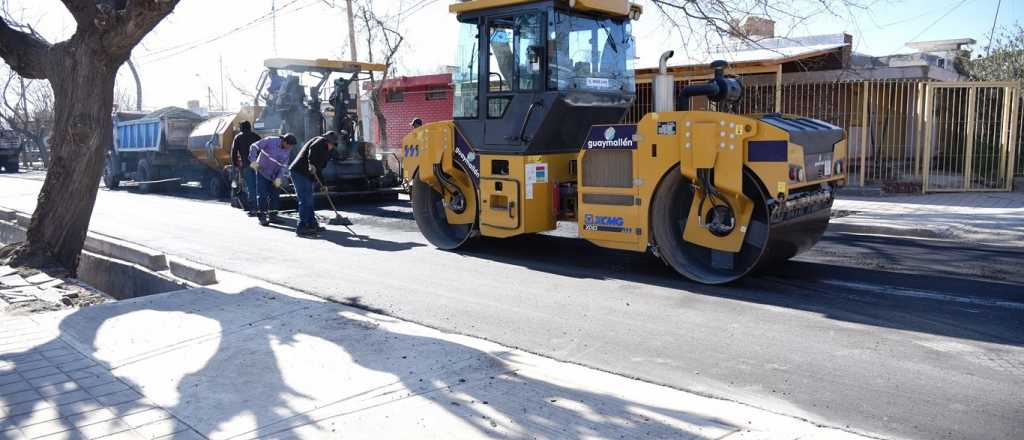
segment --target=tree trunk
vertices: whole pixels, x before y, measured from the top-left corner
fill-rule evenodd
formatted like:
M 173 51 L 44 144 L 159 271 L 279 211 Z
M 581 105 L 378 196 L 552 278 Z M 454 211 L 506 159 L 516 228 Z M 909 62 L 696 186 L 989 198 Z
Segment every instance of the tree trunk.
M 379 87 L 374 87 L 371 91 L 371 102 L 375 116 L 377 120 L 379 144 L 380 147 L 388 147 L 387 126 L 387 122 L 386 117 L 381 108 L 380 101 L 382 92 Z M 384 80 L 383 79 L 381 83 L 382 85 Z
M 27 243 L 17 254 L 15 261 L 19 263 L 51 258 L 74 274 L 77 268 L 80 253 L 84 244 L 103 167 L 105 151 L 112 142 L 112 122 L 110 114 L 113 103 L 113 91 L 117 69 L 120 62 L 110 59 L 110 54 L 103 50 L 99 38 L 73 37 L 70 41 L 54 45 L 53 50 L 62 53 L 48 69 L 48 75 L 55 97 L 55 127 L 50 139 L 49 167 L 28 232 Z

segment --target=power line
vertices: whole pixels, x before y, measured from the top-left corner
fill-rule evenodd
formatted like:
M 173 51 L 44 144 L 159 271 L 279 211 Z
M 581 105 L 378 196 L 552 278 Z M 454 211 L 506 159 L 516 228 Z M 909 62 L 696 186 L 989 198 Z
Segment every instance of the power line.
M 992 26 L 990 32 L 988 45 L 986 49 L 986 56 L 991 54 L 992 43 L 994 35 L 994 32 L 998 18 L 1001 6 L 1001 0 L 998 0 L 994 18 Z
M 188 42 L 146 53 L 138 57 L 139 59 L 158 57 L 148 61 L 153 62 L 160 61 L 180 54 L 227 37 L 260 24 L 266 21 L 272 17 L 274 13 L 272 12 L 256 18 L 246 23 L 231 29 L 225 32 L 205 40 L 195 40 Z M 284 10 L 302 0 L 292 0 L 279 9 Z M 314 4 L 316 0 L 311 3 L 301 6 L 290 11 L 287 13 L 298 11 Z M 171 52 L 175 53 L 164 57 L 159 56 Z
M 962 0 L 954 6 L 948 10 L 941 16 L 930 24 L 917 34 L 913 37 L 906 41 L 908 42 L 912 42 L 925 33 L 949 15 L 955 11 L 969 0 Z M 895 54 L 895 50 L 894 52 L 889 55 Z

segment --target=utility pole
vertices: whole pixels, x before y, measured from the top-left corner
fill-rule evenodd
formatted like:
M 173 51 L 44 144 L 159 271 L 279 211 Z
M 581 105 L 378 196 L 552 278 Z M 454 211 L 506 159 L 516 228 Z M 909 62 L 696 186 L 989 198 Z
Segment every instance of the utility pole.
M 350 45 L 350 51 L 351 61 L 355 62 L 358 61 L 357 50 L 354 27 L 353 0 L 347 0 L 347 14 L 349 35 Z
M 133 62 L 129 59 L 127 60 L 127 64 L 132 74 L 136 84 L 136 111 L 142 112 L 142 87 L 140 77 L 136 68 Z
M 272 28 L 273 48 L 274 54 L 276 57 L 278 53 L 277 50 L 277 38 L 276 15 L 276 4 L 275 0 L 271 0 L 271 4 L 272 8 L 271 12 L 272 16 Z
M 223 58 L 221 54 L 219 58 L 220 64 L 220 75 L 221 97 L 221 109 L 222 111 L 226 110 L 226 97 L 224 83 Z

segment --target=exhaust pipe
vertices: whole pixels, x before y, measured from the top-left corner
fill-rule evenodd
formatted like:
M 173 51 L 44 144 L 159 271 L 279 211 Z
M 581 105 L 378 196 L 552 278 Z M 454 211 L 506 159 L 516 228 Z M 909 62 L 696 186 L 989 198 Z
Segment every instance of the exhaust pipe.
M 670 112 L 675 111 L 675 105 L 674 101 L 675 93 L 675 86 L 673 76 L 668 74 L 667 69 L 667 65 L 668 59 L 674 55 L 674 51 L 670 50 L 662 54 L 659 61 L 659 72 L 655 76 L 653 84 L 654 102 L 654 112 Z

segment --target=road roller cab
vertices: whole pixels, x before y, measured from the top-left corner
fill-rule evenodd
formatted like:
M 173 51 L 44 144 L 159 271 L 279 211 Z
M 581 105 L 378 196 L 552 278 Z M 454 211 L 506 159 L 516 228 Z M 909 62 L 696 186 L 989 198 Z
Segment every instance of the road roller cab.
M 404 172 L 411 180 L 414 215 L 424 236 L 439 248 L 454 249 L 476 236 L 506 237 L 555 229 L 559 221 L 576 222 L 581 237 L 603 247 L 639 251 L 651 249 L 679 273 L 703 283 L 723 283 L 739 278 L 767 260 L 788 258 L 816 243 L 826 226 L 836 184 L 843 179 L 846 148 L 842 130 L 823 122 L 791 115 L 741 115 L 720 111 L 688 111 L 688 97 L 705 96 L 723 110 L 735 107 L 743 92 L 739 79 L 727 75 L 725 62 L 714 63 L 715 77 L 707 83 L 674 91 L 672 78 L 664 73 L 655 79 L 655 109 L 635 124 L 620 123 L 635 99 L 634 48 L 630 22 L 639 16 L 640 8 L 623 0 L 477 0 L 451 5 L 462 27 L 454 85 L 454 120 L 425 125 L 404 138 Z M 672 53 L 662 57 L 663 68 Z

